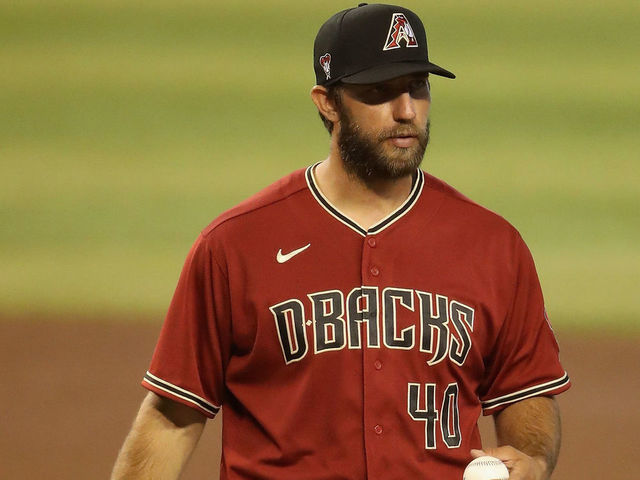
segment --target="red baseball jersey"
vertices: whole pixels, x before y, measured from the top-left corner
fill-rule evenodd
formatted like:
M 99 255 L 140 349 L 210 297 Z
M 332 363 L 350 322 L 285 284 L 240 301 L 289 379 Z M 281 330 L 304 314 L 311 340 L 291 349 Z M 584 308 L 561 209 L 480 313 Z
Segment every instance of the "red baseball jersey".
M 517 231 L 502 218 L 476 204 L 433 176 L 418 170 L 409 196 L 400 208 L 366 231 L 335 208 L 318 189 L 311 167 L 289 175 L 219 217 L 202 232 L 189 253 L 143 385 L 154 392 L 190 406 L 211 417 L 224 407 L 221 479 L 337 480 L 342 479 L 460 479 L 472 448 L 482 447 L 477 424 L 480 413 L 492 414 L 514 402 L 538 395 L 555 395 L 569 388 L 569 379 L 558 360 L 558 347 L 544 310 L 543 298 L 532 257 Z

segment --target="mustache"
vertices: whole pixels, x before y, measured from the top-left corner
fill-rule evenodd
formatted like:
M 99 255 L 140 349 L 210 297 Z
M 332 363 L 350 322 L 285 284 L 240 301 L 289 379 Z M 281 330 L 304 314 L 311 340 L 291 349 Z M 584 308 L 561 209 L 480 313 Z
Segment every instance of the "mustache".
M 381 142 L 390 138 L 399 137 L 416 137 L 421 140 L 424 140 L 429 134 L 430 125 L 430 121 L 428 121 L 426 126 L 424 129 L 420 129 L 414 125 L 407 125 L 396 127 L 381 131 L 378 136 L 378 140 Z
M 382 132 L 380 135 L 381 138 L 386 139 L 396 137 L 415 137 L 419 136 L 420 132 L 416 129 L 409 129 L 411 130 L 403 129 L 397 129 L 399 130 L 394 130 L 386 132 Z

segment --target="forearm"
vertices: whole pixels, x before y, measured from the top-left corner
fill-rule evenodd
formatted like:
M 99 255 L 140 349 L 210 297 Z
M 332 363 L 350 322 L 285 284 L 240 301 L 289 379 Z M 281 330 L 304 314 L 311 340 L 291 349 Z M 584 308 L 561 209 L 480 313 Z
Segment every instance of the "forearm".
M 535 397 L 511 405 L 497 415 L 495 419 L 497 437 L 500 445 L 509 445 L 532 457 L 542 465 L 546 473 L 546 479 L 550 476 L 557 462 L 560 447 L 561 435 L 561 428 L 559 408 L 555 399 L 547 397 Z
M 132 428 L 121 449 L 112 473 L 111 480 L 155 479 L 172 480 L 177 479 L 196 445 L 204 427 L 205 417 L 187 407 L 183 406 L 149 393 L 143 402 Z

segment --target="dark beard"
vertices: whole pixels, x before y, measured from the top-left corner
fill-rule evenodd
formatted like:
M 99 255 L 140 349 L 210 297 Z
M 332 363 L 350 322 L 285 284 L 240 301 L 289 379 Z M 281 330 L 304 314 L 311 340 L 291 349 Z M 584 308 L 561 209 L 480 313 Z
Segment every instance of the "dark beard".
M 429 141 L 430 120 L 428 120 L 425 130 L 420 132 L 412 125 L 401 125 L 396 128 L 379 132 L 377 136 L 373 137 L 363 135 L 359 125 L 350 118 L 343 108 L 340 114 L 340 131 L 338 137 L 338 144 L 340 152 L 346 171 L 366 183 L 377 180 L 397 179 L 414 173 L 416 169 L 420 167 Z M 382 142 L 391 137 L 404 134 L 417 134 L 418 145 L 407 149 L 395 147 L 391 155 L 384 153 Z

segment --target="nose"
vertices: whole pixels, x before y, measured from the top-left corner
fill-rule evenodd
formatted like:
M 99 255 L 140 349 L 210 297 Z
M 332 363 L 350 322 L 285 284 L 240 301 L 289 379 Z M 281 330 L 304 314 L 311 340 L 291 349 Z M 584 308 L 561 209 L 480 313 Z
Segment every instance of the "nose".
M 401 122 L 412 121 L 416 117 L 416 113 L 415 109 L 414 100 L 409 92 L 404 92 L 394 99 L 393 104 L 393 111 L 394 119 Z

